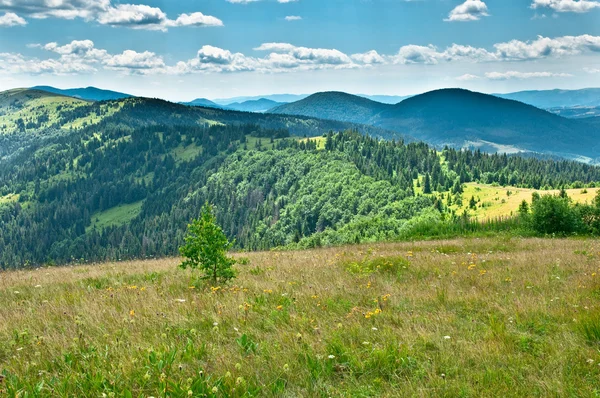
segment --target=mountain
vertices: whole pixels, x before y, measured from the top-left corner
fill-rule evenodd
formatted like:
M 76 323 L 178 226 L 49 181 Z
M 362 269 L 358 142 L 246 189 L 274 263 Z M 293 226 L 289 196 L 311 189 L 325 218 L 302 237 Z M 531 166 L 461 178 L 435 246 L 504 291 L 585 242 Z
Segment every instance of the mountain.
M 182 102 L 179 104 L 190 106 L 195 106 L 211 108 L 223 109 L 227 109 L 227 107 L 225 107 L 216 103 L 205 98 L 198 98 L 190 102 Z
M 573 107 L 567 107 L 549 108 L 548 111 L 567 118 L 571 118 L 578 119 L 585 118 L 596 117 L 600 116 L 600 106 L 592 107 L 594 106 L 575 106 Z
M 248 101 L 254 101 L 258 100 L 265 99 L 281 103 L 288 103 L 297 101 L 305 98 L 309 96 L 308 94 L 302 94 L 298 95 L 294 94 L 270 94 L 272 95 L 248 96 L 244 96 L 228 98 L 214 99 L 212 101 L 220 105 L 226 106 L 233 103 L 240 103 Z
M 405 99 L 412 97 L 410 96 L 403 96 L 381 95 L 373 95 L 357 94 L 357 96 L 369 99 L 373 101 L 374 101 L 386 104 L 396 104 L 404 100 Z
M 279 106 L 269 110 L 270 113 L 296 115 L 300 115 L 332 120 L 339 120 L 349 122 L 370 124 L 374 117 L 385 110 L 393 106 L 377 102 L 361 97 L 341 92 L 324 92 L 315 94 L 296 102 Z
M 250 112 L 265 112 L 272 108 L 285 104 L 278 102 L 274 101 L 264 98 L 256 100 L 250 100 L 240 103 L 232 103 L 227 105 L 226 108 L 234 110 Z
M 115 100 L 133 97 L 132 95 L 108 90 L 100 89 L 95 87 L 64 89 L 60 89 L 49 86 L 36 86 L 31 88 L 35 90 L 40 90 L 52 93 L 83 99 L 83 100 L 98 101 Z
M 517 92 L 505 94 L 494 94 L 495 96 L 507 99 L 515 100 L 544 109 L 566 107 L 585 106 L 600 107 L 600 88 L 587 88 L 578 90 L 562 90 L 558 89 L 552 90 L 526 91 Z
M 90 102 L 68 96 L 35 89 L 29 89 L 23 88 L 0 92 L 0 134 L 11 133 L 18 131 L 25 132 L 27 131 L 32 132 L 51 127 L 57 123 L 61 115 L 90 104 Z
M 277 114 L 303 115 L 371 125 L 411 136 L 438 146 L 449 145 L 456 147 L 479 147 L 491 152 L 511 152 L 528 151 L 557 154 L 573 158 L 587 157 L 591 160 L 600 158 L 600 147 L 597 129 L 592 125 L 565 118 L 520 102 L 460 89 L 443 89 L 411 97 L 395 105 L 386 105 L 343 93 L 319 93 L 297 102 L 277 107 L 270 111 Z

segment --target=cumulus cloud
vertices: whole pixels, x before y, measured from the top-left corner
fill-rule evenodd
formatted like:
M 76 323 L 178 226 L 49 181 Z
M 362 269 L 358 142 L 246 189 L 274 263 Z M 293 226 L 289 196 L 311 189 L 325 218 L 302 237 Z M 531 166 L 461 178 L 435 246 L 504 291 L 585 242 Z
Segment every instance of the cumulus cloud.
M 11 12 L 8 12 L 4 14 L 6 15 L 0 16 L 0 27 L 24 26 L 27 24 L 26 20 L 20 17 L 16 14 Z
M 476 80 L 480 79 L 480 76 L 475 75 L 471 74 L 465 74 L 455 78 L 456 80 L 461 81 L 469 81 Z
M 302 20 L 302 17 L 300 16 L 295 16 L 291 15 L 293 16 L 286 16 L 285 19 L 287 21 L 295 21 Z
M 510 71 L 505 72 L 491 72 L 485 73 L 485 78 L 492 80 L 498 80 L 521 79 L 542 78 L 557 77 L 572 77 L 573 75 L 566 73 L 540 72 L 526 72 Z
M 111 0 L 24 0 L 20 1 L 12 0 L 0 0 L 0 10 L 9 13 L 16 13 L 38 19 L 53 18 L 70 19 L 81 18 L 87 21 L 94 21 L 103 25 L 127 27 L 137 29 L 160 30 L 164 31 L 171 27 L 194 26 L 222 26 L 223 22 L 215 17 L 205 15 L 199 12 L 179 15 L 177 19 L 172 20 L 159 8 L 141 4 L 112 4 Z
M 534 0 L 530 7 L 533 9 L 542 9 L 546 8 L 558 12 L 567 12 L 584 13 L 596 8 L 600 8 L 600 2 L 593 0 Z
M 488 9 L 487 5 L 481 0 L 467 0 L 461 4 L 456 7 L 449 13 L 448 18 L 444 20 L 446 21 L 454 22 L 457 21 L 463 22 L 468 21 L 476 21 L 481 19 L 482 17 L 489 16 Z
M 583 35 L 552 38 L 540 37 L 531 41 L 513 41 L 495 44 L 489 49 L 457 44 L 441 49 L 434 46 L 408 45 L 401 47 L 397 53 L 390 55 L 380 54 L 375 50 L 349 55 L 335 49 L 303 47 L 281 42 L 264 43 L 253 49 L 263 55 L 252 56 L 209 45 L 202 46 L 193 58 L 169 64 L 158 54 L 147 51 L 140 52 L 126 50 L 119 54 L 112 54 L 98 47 L 90 40 L 75 40 L 66 44 L 51 43 L 28 45 L 54 54 L 42 70 L 29 65 L 28 61 L 41 62 L 35 59 L 27 59 L 18 54 L 3 54 L 8 66 L 3 66 L 4 71 L 16 64 L 17 69 L 29 73 L 60 73 L 93 72 L 100 68 L 135 74 L 168 74 L 248 72 L 275 73 L 324 69 L 345 69 L 370 68 L 379 65 L 433 65 L 455 62 L 471 63 L 524 62 L 585 54 L 600 53 L 600 36 Z M 518 72 L 506 72 L 502 75 L 495 72 L 485 78 L 496 79 L 546 77 L 566 77 L 565 73 L 548 75 L 549 72 L 537 72 L 530 74 Z M 478 76 L 468 74 L 455 78 L 459 80 L 473 80 Z
M 385 58 L 380 55 L 377 51 L 371 50 L 370 52 L 354 54 L 350 57 L 356 62 L 367 65 L 382 64 L 386 62 Z

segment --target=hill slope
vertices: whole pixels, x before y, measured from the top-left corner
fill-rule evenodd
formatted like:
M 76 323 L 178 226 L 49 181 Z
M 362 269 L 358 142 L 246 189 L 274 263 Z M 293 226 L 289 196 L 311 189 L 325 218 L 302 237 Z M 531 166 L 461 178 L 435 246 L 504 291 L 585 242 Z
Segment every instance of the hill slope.
M 195 106 L 211 108 L 223 109 L 227 109 L 227 107 L 218 104 L 205 98 L 197 98 L 192 101 L 188 102 L 180 102 L 180 104 L 190 106 Z
M 525 91 L 503 94 L 493 94 L 502 98 L 515 100 L 529 104 L 542 109 L 564 107 L 587 106 L 595 107 L 600 106 L 600 88 L 589 88 L 577 90 L 562 90 L 558 89 L 552 90 Z
M 589 124 L 563 118 L 526 104 L 489 95 L 458 89 L 445 89 L 431 92 L 409 98 L 395 105 L 388 105 L 374 102 L 346 94 L 336 93 L 320 93 L 298 102 L 281 106 L 270 111 L 274 113 L 296 114 L 362 123 L 372 125 L 404 134 L 438 145 L 450 145 L 457 147 L 473 145 L 483 147 L 488 151 L 501 151 L 516 152 L 520 150 L 539 152 L 548 152 L 570 157 L 585 156 L 592 159 L 600 157 L 600 146 L 597 139 L 598 130 Z
M 232 103 L 227 105 L 227 108 L 240 111 L 255 112 L 265 112 L 271 109 L 284 104 L 282 103 L 263 98 L 256 100 L 251 100 L 239 103 Z
M 108 90 L 100 89 L 95 87 L 64 89 L 60 89 L 49 86 L 36 86 L 31 88 L 34 90 L 40 90 L 56 94 L 58 94 L 91 101 L 98 101 L 115 100 L 133 97 L 132 95 Z
M 370 124 L 375 116 L 385 110 L 390 109 L 392 105 L 377 102 L 361 97 L 341 92 L 325 92 L 312 95 L 299 101 L 279 106 L 268 111 L 271 113 L 280 114 L 301 115 L 332 120 L 337 120 L 349 122 Z

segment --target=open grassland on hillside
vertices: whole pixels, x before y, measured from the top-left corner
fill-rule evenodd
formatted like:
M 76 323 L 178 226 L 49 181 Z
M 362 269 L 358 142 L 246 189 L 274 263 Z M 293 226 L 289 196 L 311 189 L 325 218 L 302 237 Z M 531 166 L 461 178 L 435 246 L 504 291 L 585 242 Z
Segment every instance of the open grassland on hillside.
M 452 205 L 451 209 L 457 210 L 458 215 L 464 210 L 468 210 L 470 215 L 481 220 L 499 217 L 512 216 L 517 214 L 519 206 L 523 200 L 531 203 L 533 193 L 536 192 L 541 195 L 555 195 L 559 194 L 560 190 L 539 190 L 524 188 L 519 188 L 508 186 L 505 187 L 474 183 L 464 183 L 463 206 Z M 566 189 L 567 195 L 572 199 L 574 203 L 592 203 L 600 188 L 581 188 L 579 189 Z M 475 210 L 469 208 L 469 200 L 472 196 L 478 202 Z
M 4 376 L 0 388 L 6 396 L 54 397 L 223 396 L 468 396 L 597 396 L 600 392 L 600 240 L 475 239 L 416 243 L 379 244 L 296 252 L 252 253 L 238 268 L 239 276 L 231 286 L 195 286 L 191 273 L 177 269 L 178 259 L 155 260 L 3 273 L 0 277 L 0 372 Z

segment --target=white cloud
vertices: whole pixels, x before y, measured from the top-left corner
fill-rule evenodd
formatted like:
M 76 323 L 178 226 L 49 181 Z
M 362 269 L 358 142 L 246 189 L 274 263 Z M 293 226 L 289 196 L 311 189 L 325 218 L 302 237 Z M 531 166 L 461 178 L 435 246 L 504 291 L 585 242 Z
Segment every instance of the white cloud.
M 287 3 L 297 2 L 299 0 L 277 0 L 278 3 L 286 4 Z
M 584 67 L 583 70 L 588 73 L 591 74 L 596 74 L 600 73 L 600 69 L 596 68 L 594 68 Z
M 161 30 L 165 31 L 170 27 L 197 26 L 222 26 L 223 22 L 218 18 L 197 12 L 190 14 L 181 14 L 174 20 L 168 18 L 166 14 L 160 8 L 137 4 L 112 4 L 111 0 L 0 0 L 0 11 L 22 14 L 31 18 L 43 19 L 48 18 L 72 19 L 81 18 L 87 21 L 94 21 L 103 25 L 126 27 L 136 29 Z
M 501 80 L 518 79 L 522 79 L 558 77 L 572 77 L 573 75 L 566 73 L 539 72 L 526 72 L 510 71 L 505 72 L 491 72 L 485 73 L 485 78 L 492 80 Z
M 353 60 L 366 65 L 383 64 L 387 61 L 380 55 L 379 55 L 377 51 L 373 50 L 365 53 L 353 54 L 351 57 Z
M 456 7 L 449 13 L 448 18 L 444 21 L 452 21 L 450 22 L 458 21 L 462 22 L 467 21 L 476 21 L 481 19 L 481 17 L 489 16 L 487 5 L 481 0 L 467 0 L 461 4 Z
M 530 7 L 533 9 L 548 8 L 553 10 L 557 12 L 567 12 L 584 13 L 596 8 L 600 8 L 600 2 L 593 0 L 534 0 Z
M 461 81 L 469 81 L 476 80 L 480 79 L 480 77 L 476 75 L 470 74 L 465 74 L 455 78 L 456 80 Z
M 115 55 L 103 61 L 103 64 L 110 69 L 120 70 L 135 74 L 142 74 L 155 73 L 158 71 L 163 70 L 166 66 L 162 58 L 154 53 L 147 51 L 141 53 L 131 50 L 126 50 L 121 54 Z
M 302 17 L 300 16 L 295 16 L 291 15 L 293 16 L 286 16 L 285 19 L 287 21 L 295 21 L 302 20 Z
M 266 53 L 261 56 L 252 56 L 209 45 L 201 47 L 194 58 L 167 64 L 163 57 L 153 52 L 126 50 L 119 54 L 110 54 L 107 50 L 96 48 L 92 40 L 75 40 L 62 46 L 55 42 L 27 46 L 41 49 L 54 54 L 54 58 L 49 59 L 45 68 L 35 68 L 27 62 L 43 62 L 36 59 L 28 59 L 18 54 L 3 54 L 8 64 L 2 67 L 5 71 L 13 67 L 25 73 L 89 73 L 101 68 L 135 74 L 159 74 L 226 73 L 255 71 L 261 73 L 277 73 L 326 69 L 346 69 L 371 68 L 380 65 L 391 65 L 416 64 L 433 65 L 456 62 L 469 63 L 528 62 L 552 57 L 556 58 L 594 53 L 600 53 L 600 36 L 582 35 L 551 38 L 539 37 L 532 41 L 513 41 L 495 44 L 491 49 L 455 44 L 440 50 L 434 46 L 408 45 L 401 47 L 395 55 L 380 54 L 375 50 L 349 55 L 335 49 L 301 47 L 288 43 L 264 43 L 253 50 Z M 550 72 L 505 72 L 501 74 L 493 72 L 486 78 L 493 79 L 548 77 L 566 77 L 566 74 L 547 74 Z M 476 79 L 475 75 L 468 74 L 455 78 L 459 80 Z
M 24 26 L 28 23 L 24 19 L 20 17 L 16 14 L 11 12 L 8 12 L 4 14 L 6 15 L 0 16 L 0 27 Z

